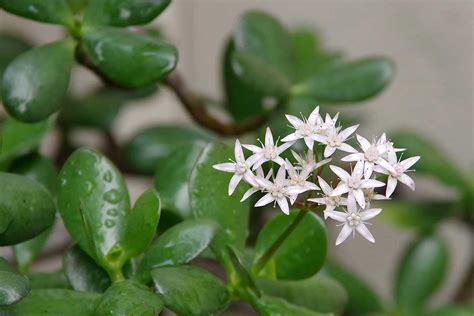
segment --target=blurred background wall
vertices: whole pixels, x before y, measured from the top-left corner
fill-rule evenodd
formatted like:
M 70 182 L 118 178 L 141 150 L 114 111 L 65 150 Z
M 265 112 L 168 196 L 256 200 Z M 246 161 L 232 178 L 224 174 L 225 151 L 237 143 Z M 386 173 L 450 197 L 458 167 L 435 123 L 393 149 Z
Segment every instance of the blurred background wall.
M 473 55 L 474 51 L 473 30 L 474 2 L 467 0 L 405 0 L 382 1 L 372 0 L 255 0 L 176 0 L 154 23 L 162 27 L 166 35 L 178 48 L 180 55 L 178 70 L 182 72 L 190 86 L 203 94 L 218 97 L 222 95 L 220 83 L 221 50 L 240 14 L 247 9 L 260 8 L 275 15 L 288 26 L 310 25 L 319 31 L 324 46 L 345 52 L 350 59 L 374 54 L 390 56 L 396 63 L 397 70 L 394 82 L 377 98 L 348 108 L 340 107 L 345 113 L 355 113 L 364 119 L 362 132 L 370 137 L 394 129 L 409 129 L 418 131 L 430 137 L 464 172 L 473 164 Z M 332 248 L 331 254 L 350 266 L 387 298 L 391 292 L 391 279 L 397 258 L 411 236 L 377 221 L 373 228 L 377 243 L 372 245 L 361 239 L 350 240 L 337 248 Z M 138 128 L 158 122 L 189 122 L 188 117 L 172 94 L 163 91 L 154 98 L 125 109 L 115 127 L 115 133 L 123 140 L 131 136 Z M 441 233 L 451 246 L 452 256 L 448 281 L 433 300 L 437 306 L 448 299 L 464 276 L 468 259 L 472 254 L 472 237 L 466 228 L 454 223 L 448 223 L 441 228 Z M 0 12 L 0 32 L 9 31 L 20 34 L 38 44 L 54 40 L 62 35 L 59 27 L 37 23 Z M 409 195 L 415 198 L 427 197 L 440 198 L 452 196 L 451 191 L 418 176 L 416 192 Z M 77 69 L 72 80 L 73 90 L 80 95 L 100 83 L 87 70 Z M 133 197 L 150 183 L 139 178 L 129 178 Z M 60 265 L 59 258 L 41 262 L 37 269 L 50 270 Z M 64 239 L 64 233 L 60 230 L 55 240 Z M 50 151 L 49 141 L 43 150 Z M 332 232 L 331 241 L 335 240 L 336 232 Z

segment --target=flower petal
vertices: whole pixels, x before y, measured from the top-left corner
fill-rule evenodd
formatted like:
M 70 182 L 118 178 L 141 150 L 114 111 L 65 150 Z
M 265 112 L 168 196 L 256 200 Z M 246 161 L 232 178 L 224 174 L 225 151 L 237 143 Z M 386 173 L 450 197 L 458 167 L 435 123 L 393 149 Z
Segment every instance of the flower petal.
M 397 179 L 393 177 L 389 176 L 387 182 L 386 196 L 387 198 L 391 196 L 395 189 L 397 184 Z
M 364 158 L 364 154 L 362 153 L 354 153 L 346 156 L 341 159 L 343 161 L 349 162 L 352 161 L 356 161 L 363 160 Z
M 328 145 L 325 148 L 324 153 L 324 157 L 326 158 L 331 156 L 336 150 L 336 148 Z
M 325 210 L 324 213 L 325 218 L 330 218 L 340 222 L 346 222 L 347 217 L 348 215 L 344 212 L 329 210 Z
M 293 133 L 288 135 L 282 139 L 280 140 L 283 142 L 290 142 L 295 141 L 301 138 L 301 137 L 296 134 L 298 133 Z
M 293 142 L 286 142 L 284 143 L 277 148 L 278 155 L 279 154 L 280 154 L 290 147 L 295 143 Z
M 350 127 L 349 127 L 341 131 L 339 134 L 343 140 L 347 139 L 351 134 L 355 132 L 355 131 L 359 126 L 360 125 L 355 125 Z
M 220 163 L 222 164 L 217 164 L 213 165 L 213 168 L 220 171 L 229 172 L 235 172 L 235 163 Z
M 367 179 L 369 180 L 365 180 L 360 186 L 360 188 L 366 189 L 368 188 L 372 188 L 385 186 L 385 183 L 377 180 L 371 179 Z
M 273 196 L 269 193 L 263 196 L 263 197 L 259 199 L 255 205 L 255 207 L 260 207 L 268 204 L 273 202 L 275 200 Z
M 408 169 L 416 163 L 420 158 L 420 156 L 414 156 L 416 157 L 411 157 L 407 159 L 400 162 L 399 165 L 401 165 L 403 167 L 404 171 Z
M 286 171 L 285 166 L 283 163 L 278 170 L 275 180 L 275 182 L 284 182 L 286 177 Z
M 234 192 L 237 186 L 242 179 L 243 177 L 243 175 L 239 175 L 235 174 L 231 179 L 229 183 L 228 191 L 229 197 Z
M 328 184 L 324 179 L 319 176 L 318 177 L 318 181 L 322 190 L 325 193 L 323 194 L 329 195 L 331 194 L 333 190 L 331 186 L 328 185 Z
M 358 134 L 356 134 L 356 137 L 359 144 L 362 150 L 365 152 L 371 147 L 371 143 L 365 138 L 361 136 Z
M 245 160 L 245 158 L 243 152 L 242 147 L 239 140 L 237 138 L 235 142 L 234 151 L 235 157 L 237 162 L 244 162 Z
M 350 153 L 355 153 L 358 151 L 355 148 L 348 144 L 344 143 L 342 143 L 338 148 L 339 150 Z
M 267 190 L 270 190 L 272 188 L 273 184 L 272 182 L 265 178 L 260 177 L 256 176 L 255 178 L 254 176 L 254 181 L 261 187 Z
M 375 243 L 375 240 L 373 236 L 368 229 L 362 222 L 361 224 L 356 227 L 357 232 L 370 242 Z
M 275 201 L 277 201 L 277 203 L 283 212 L 284 213 L 287 215 L 289 214 L 289 208 L 288 203 L 286 199 L 287 198 L 281 197 L 283 198 L 279 198 Z
M 402 183 L 406 185 L 412 190 L 414 191 L 415 189 L 415 183 L 411 177 L 405 174 L 401 174 L 398 178 L 398 180 Z
M 313 149 L 314 140 L 310 137 L 304 137 L 304 141 L 307 147 L 311 150 Z
M 286 114 L 285 116 L 290 123 L 292 125 L 297 129 L 302 125 L 305 123 L 297 117 L 292 115 Z
M 321 119 L 319 112 L 319 106 L 317 106 L 311 113 L 308 118 L 308 122 L 313 125 L 316 125 L 314 124 L 318 123 L 318 119 L 322 120 Z
M 360 212 L 361 220 L 364 221 L 371 219 L 379 214 L 382 210 L 381 208 L 371 208 L 373 209 L 368 209 L 364 211 Z
M 242 202 L 249 198 L 250 196 L 259 191 L 260 190 L 253 188 L 251 188 L 247 190 L 244 194 L 241 200 L 239 201 Z
M 273 136 L 270 128 L 268 127 L 266 128 L 265 139 L 265 145 L 266 147 L 271 146 L 275 145 L 274 144 Z
M 347 239 L 348 236 L 352 233 L 352 229 L 349 225 L 345 224 L 342 229 L 339 235 L 338 236 L 335 244 L 338 245 L 340 244 Z
M 340 182 L 335 189 L 334 188 L 330 195 L 331 196 L 339 196 L 345 193 L 349 192 L 349 188 L 348 187 L 345 183 L 341 182 Z
M 363 208 L 365 208 L 366 205 L 365 198 L 363 191 L 361 190 L 362 189 L 352 190 L 354 197 L 359 205 Z
M 330 165 L 330 169 L 344 182 L 347 182 L 349 179 L 350 178 L 350 174 L 346 171 L 338 166 Z
M 262 151 L 262 148 L 259 147 L 255 145 L 251 144 L 244 144 L 241 146 L 255 153 Z

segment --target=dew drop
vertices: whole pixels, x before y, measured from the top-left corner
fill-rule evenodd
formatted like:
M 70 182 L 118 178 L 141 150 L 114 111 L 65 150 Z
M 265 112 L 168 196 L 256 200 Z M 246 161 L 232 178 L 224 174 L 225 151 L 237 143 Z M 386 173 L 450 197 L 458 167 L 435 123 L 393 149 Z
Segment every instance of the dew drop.
M 61 178 L 60 180 L 60 184 L 61 186 L 65 186 L 67 183 L 67 179 L 65 178 Z
M 86 193 L 88 193 L 88 194 L 92 193 L 93 189 L 94 186 L 92 182 L 88 181 L 86 181 L 85 184 Z
M 103 177 L 104 181 L 109 182 L 113 181 L 112 180 L 112 172 L 110 171 L 108 171 L 104 173 Z
M 105 221 L 105 225 L 107 228 L 111 228 L 115 226 L 115 221 L 110 219 L 108 219 Z
M 122 198 L 119 192 L 115 189 L 111 189 L 111 190 L 105 193 L 104 195 L 104 199 L 108 202 L 114 204 L 118 203 L 121 199 Z
M 112 208 L 108 210 L 107 211 L 106 213 L 111 216 L 117 216 L 118 214 L 118 210 L 116 208 Z

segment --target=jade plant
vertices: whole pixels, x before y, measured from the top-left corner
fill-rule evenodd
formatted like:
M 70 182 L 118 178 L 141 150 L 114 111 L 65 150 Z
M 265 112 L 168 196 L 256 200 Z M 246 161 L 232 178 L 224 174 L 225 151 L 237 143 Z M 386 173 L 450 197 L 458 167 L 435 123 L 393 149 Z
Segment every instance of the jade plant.
M 0 34 L 0 90 L 2 103 L 8 115 L 0 122 L 1 147 L 0 156 L 0 246 L 12 247 L 13 260 L 0 258 L 0 315 L 102 316 L 109 315 L 161 315 L 171 311 L 179 315 L 210 315 L 243 312 L 264 315 L 470 315 L 469 300 L 470 282 L 461 285 L 455 303 L 439 308 L 426 304 L 447 273 L 449 249 L 435 231 L 444 220 L 455 219 L 472 226 L 472 177 L 466 177 L 423 137 L 406 132 L 383 133 L 373 140 L 360 135 L 356 118 L 333 113 L 332 105 L 352 104 L 375 97 L 389 84 L 394 74 L 394 63 L 386 57 L 367 57 L 349 62 L 343 54 L 325 49 L 313 30 L 307 27 L 288 28 L 270 14 L 255 10 L 243 13 L 222 49 L 222 101 L 190 91 L 184 78 L 177 73 L 178 52 L 164 30 L 147 26 L 170 5 L 171 0 L 48 0 L 0 0 L 0 8 L 13 15 L 64 27 L 64 39 L 38 47 L 10 34 Z M 396 274 L 393 300 L 383 300 L 359 277 L 327 256 L 328 244 L 340 244 L 356 233 L 373 243 L 377 238 L 367 229 L 375 216 L 419 233 L 400 260 Z M 118 141 L 114 125 L 123 108 L 166 89 L 172 91 L 197 126 L 162 125 L 148 126 L 124 142 Z M 421 174 L 431 175 L 460 192 L 457 201 L 412 201 L 399 199 L 398 182 L 415 189 L 410 173 L 414 167 Z M 63 259 L 60 270 L 34 273 L 34 262 L 42 257 L 56 226 L 65 227 L 71 239 L 53 251 Z M 82 96 L 68 90 L 71 72 L 79 64 L 101 78 L 102 85 Z M 132 202 L 126 181 L 131 174 L 151 178 L 153 185 Z M 104 139 L 103 146 L 84 148 L 76 132 L 88 129 Z M 51 158 L 39 150 L 46 136 L 54 131 L 57 136 L 56 152 Z M 336 240 L 329 240 L 325 222 L 333 222 L 342 228 Z

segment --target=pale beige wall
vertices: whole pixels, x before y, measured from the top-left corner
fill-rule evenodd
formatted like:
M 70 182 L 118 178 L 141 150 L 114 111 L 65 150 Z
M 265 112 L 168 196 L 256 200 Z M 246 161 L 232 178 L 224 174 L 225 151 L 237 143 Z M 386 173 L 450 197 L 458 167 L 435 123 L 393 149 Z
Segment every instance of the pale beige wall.
M 392 57 L 398 66 L 394 83 L 379 97 L 364 104 L 355 106 L 350 111 L 365 116 L 364 131 L 369 137 L 394 128 L 411 128 L 427 134 L 465 171 L 473 163 L 473 1 L 433 1 L 429 0 L 405 1 L 347 0 L 343 1 L 329 0 L 312 1 L 308 0 L 261 0 L 255 1 L 233 0 L 176 0 L 163 16 L 157 19 L 156 24 L 163 26 L 170 39 L 178 46 L 180 53 L 179 69 L 193 88 L 209 95 L 220 96 L 220 57 L 223 41 L 230 33 L 236 22 L 238 15 L 248 8 L 259 8 L 273 13 L 289 26 L 304 23 L 313 25 L 320 30 L 326 44 L 330 48 L 344 50 L 351 59 L 373 54 L 380 54 Z M 389 297 L 391 286 L 391 277 L 395 262 L 404 244 L 412 236 L 377 222 L 373 229 L 378 242 L 374 246 L 360 240 L 352 240 L 333 250 L 332 254 L 350 265 L 368 280 L 384 297 Z M 156 99 L 145 102 L 142 106 L 129 108 L 121 117 L 116 127 L 116 132 L 123 140 L 131 135 L 138 127 L 160 121 L 189 122 L 188 118 L 171 94 L 164 92 Z M 452 262 L 449 281 L 439 295 L 438 304 L 449 298 L 464 272 L 468 258 L 471 254 L 470 237 L 465 228 L 450 222 L 442 228 L 441 233 L 452 245 Z M 0 12 L 0 30 L 18 30 L 38 42 L 49 41 L 61 35 L 57 27 L 26 21 Z M 419 178 L 416 196 L 450 196 L 452 192 Z M 73 89 L 81 92 L 96 83 L 96 79 L 85 71 L 76 71 Z M 134 186 L 134 192 L 139 192 L 144 184 Z

